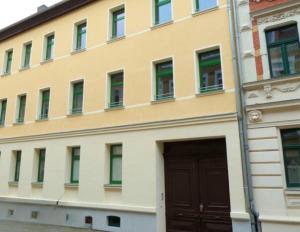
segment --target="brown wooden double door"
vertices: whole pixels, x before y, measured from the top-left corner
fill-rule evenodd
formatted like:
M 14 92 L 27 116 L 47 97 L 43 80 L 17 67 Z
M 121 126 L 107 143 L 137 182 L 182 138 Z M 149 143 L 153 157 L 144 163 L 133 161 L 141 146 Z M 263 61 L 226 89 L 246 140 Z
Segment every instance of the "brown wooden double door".
M 230 205 L 227 164 L 225 139 L 218 139 L 216 140 L 208 140 L 188 142 L 172 143 L 165 143 L 165 153 L 164 151 L 165 161 L 166 205 L 166 216 L 167 232 L 232 232 L 232 225 L 230 217 Z

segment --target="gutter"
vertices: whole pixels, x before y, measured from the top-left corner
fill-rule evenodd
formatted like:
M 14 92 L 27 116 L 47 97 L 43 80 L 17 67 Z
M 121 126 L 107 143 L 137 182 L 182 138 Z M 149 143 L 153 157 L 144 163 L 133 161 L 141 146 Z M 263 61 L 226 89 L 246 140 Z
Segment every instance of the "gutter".
M 241 65 L 239 61 L 241 61 L 240 50 L 240 41 L 238 20 L 237 9 L 237 0 L 227 0 L 228 8 L 229 23 L 231 38 L 231 43 L 233 54 L 233 63 L 235 82 L 236 92 L 235 90 L 236 98 L 236 102 L 239 128 L 240 140 L 241 153 L 243 174 L 244 188 L 245 195 L 246 199 L 247 208 L 249 209 L 251 228 L 252 232 L 262 232 L 261 226 L 259 220 L 259 214 L 256 210 L 254 201 L 252 179 L 250 162 L 249 157 L 248 130 L 247 132 L 247 116 L 245 110 L 245 104 L 244 100 L 245 98 L 241 78 L 243 73 Z

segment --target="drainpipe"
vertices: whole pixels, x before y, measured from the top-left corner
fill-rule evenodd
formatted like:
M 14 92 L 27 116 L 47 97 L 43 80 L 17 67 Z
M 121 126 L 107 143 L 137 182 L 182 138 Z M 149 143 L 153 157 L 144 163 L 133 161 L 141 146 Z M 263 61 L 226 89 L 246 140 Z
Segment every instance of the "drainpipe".
M 245 110 L 245 104 L 244 99 L 245 99 L 242 82 L 241 78 L 243 74 L 241 64 L 238 62 L 242 60 L 240 54 L 240 41 L 238 20 L 236 0 L 227 0 L 228 7 L 229 23 L 231 38 L 231 43 L 233 54 L 233 63 L 235 82 L 235 88 L 237 112 L 238 122 L 239 126 L 240 142 L 242 161 L 244 188 L 246 200 L 247 207 L 249 210 L 250 217 L 251 227 L 252 232 L 261 232 L 261 225 L 259 221 L 259 215 L 257 211 L 256 211 L 253 193 L 252 179 L 250 162 L 249 157 L 248 130 L 247 132 L 247 116 Z

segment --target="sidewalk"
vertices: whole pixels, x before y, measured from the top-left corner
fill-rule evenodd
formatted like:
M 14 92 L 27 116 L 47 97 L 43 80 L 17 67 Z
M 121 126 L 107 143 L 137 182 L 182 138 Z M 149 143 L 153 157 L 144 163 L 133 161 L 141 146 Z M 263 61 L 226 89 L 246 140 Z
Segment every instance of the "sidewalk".
M 0 232 L 89 232 L 92 230 L 84 229 L 78 229 L 66 227 L 51 226 L 47 225 L 32 224 L 16 222 L 8 221 L 0 221 Z

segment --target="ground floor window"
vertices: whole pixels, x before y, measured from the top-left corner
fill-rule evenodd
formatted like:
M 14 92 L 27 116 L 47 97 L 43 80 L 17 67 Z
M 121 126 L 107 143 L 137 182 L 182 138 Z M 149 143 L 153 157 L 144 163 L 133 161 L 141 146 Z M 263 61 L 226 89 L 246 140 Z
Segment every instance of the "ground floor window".
M 122 184 L 122 145 L 113 145 L 111 146 L 110 161 L 110 184 Z
M 299 188 L 300 186 L 300 128 L 296 129 L 292 129 L 282 130 L 282 138 L 283 148 L 284 160 L 286 176 L 287 187 L 291 188 L 295 187 Z

